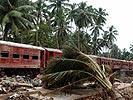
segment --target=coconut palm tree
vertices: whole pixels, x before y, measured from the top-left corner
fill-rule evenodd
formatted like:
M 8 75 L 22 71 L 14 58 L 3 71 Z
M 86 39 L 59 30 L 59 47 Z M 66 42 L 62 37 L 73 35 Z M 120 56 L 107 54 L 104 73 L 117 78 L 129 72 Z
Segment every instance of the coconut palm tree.
M 65 58 L 56 59 L 53 61 L 51 61 L 48 67 L 45 71 L 44 80 L 48 82 L 47 85 L 47 86 L 52 88 L 52 87 L 56 88 L 63 87 L 61 86 L 66 87 L 70 86 L 74 84 L 80 84 L 86 82 L 92 81 L 94 82 L 98 82 L 100 86 L 106 90 L 113 99 L 114 100 L 124 100 L 124 99 L 120 98 L 122 99 L 116 98 L 117 97 L 121 95 L 117 93 L 116 92 L 112 87 L 112 85 L 105 73 L 105 68 L 104 66 L 100 67 L 91 57 L 81 52 L 77 49 L 72 47 L 67 47 L 63 52 Z M 115 99 L 113 98 L 115 97 Z
M 107 29 L 109 29 L 110 30 L 106 31 L 107 34 L 108 44 L 110 47 L 114 44 L 113 43 L 116 39 L 116 35 L 118 35 L 118 32 L 114 26 L 113 25 Z
M 52 25 L 54 29 L 53 33 L 55 34 L 56 40 L 56 45 L 57 47 L 55 48 L 60 48 L 60 44 L 59 42 L 63 40 L 61 36 L 66 36 L 67 33 L 68 35 L 68 32 L 69 28 L 70 28 L 68 24 L 69 24 L 68 20 L 67 18 L 69 9 L 66 7 L 70 6 L 68 2 L 70 1 L 68 0 L 49 0 L 50 5 L 48 7 L 51 11 L 51 25 Z M 67 30 L 65 29 L 68 28 Z M 62 35 L 63 33 L 64 35 Z M 62 37 L 64 38 L 66 37 Z
M 120 59 L 121 57 L 121 51 L 116 44 L 113 44 L 111 47 L 110 53 L 110 57 L 113 58 Z
M 90 31 L 92 31 L 92 41 L 93 45 L 92 43 L 93 47 L 93 54 L 95 55 L 97 51 L 96 47 L 98 42 L 98 40 L 97 40 L 100 35 L 101 35 L 100 32 L 103 31 L 104 33 L 103 27 L 106 22 L 106 18 L 104 18 L 108 15 L 105 11 L 105 9 L 100 8 L 97 10 L 96 8 L 94 11 L 95 16 L 93 16 L 93 23 L 91 27 Z
M 75 24 L 78 28 L 78 32 L 79 30 L 78 35 L 78 43 L 79 43 L 79 36 L 81 29 L 88 27 L 92 22 L 92 12 L 93 14 L 92 10 L 89 10 L 93 8 L 91 6 L 87 6 L 87 3 L 85 2 L 81 2 L 80 4 L 79 2 L 77 9 L 75 9 L 74 16 L 74 20 Z M 80 47 L 79 44 L 78 44 L 78 49 Z
M 76 3 L 72 3 L 74 4 L 70 5 L 70 9 L 68 17 L 70 19 L 71 23 L 71 28 L 72 26 L 72 22 L 73 24 L 74 19 L 76 16 L 76 10 L 77 4 Z
M 76 14 L 74 15 L 76 15 L 74 19 L 75 21 L 75 23 L 79 30 L 84 27 L 86 27 L 90 24 L 91 24 L 92 21 L 91 16 L 92 18 L 91 13 L 91 11 L 90 13 L 88 9 L 90 9 L 90 7 L 88 7 L 86 2 L 82 2 L 78 4 L 78 8 L 76 10 Z
M 132 53 L 133 53 L 133 43 L 132 45 L 131 43 L 129 48 Z
M 52 11 L 53 16 L 54 15 L 57 14 L 60 9 L 67 9 L 66 6 L 70 6 L 68 2 L 70 1 L 68 0 L 48 0 L 50 4 L 49 7 L 49 9 L 53 10 Z
M 78 33 L 79 31 L 76 31 L 75 30 L 74 34 L 71 35 L 70 37 L 71 37 L 69 41 L 67 42 L 73 42 L 76 47 L 78 48 L 79 45 L 79 49 L 83 52 L 87 54 L 90 54 L 91 52 L 91 36 L 87 33 L 85 31 L 81 31 L 79 32 L 81 33 Z M 77 34 L 78 34 L 79 34 L 79 37 L 78 36 Z M 78 42 L 78 37 L 79 39 L 79 40 Z
M 63 55 L 65 58 L 60 59 L 56 59 L 50 63 L 49 67 L 47 68 L 45 73 L 49 83 L 48 85 L 52 87 L 53 86 L 54 86 L 56 82 L 60 84 L 62 86 L 69 84 L 69 82 L 71 83 L 77 81 L 81 79 L 86 79 L 83 81 L 89 81 L 91 78 L 92 80 L 94 79 L 98 81 L 104 88 L 108 88 L 111 89 L 112 85 L 109 81 L 109 80 L 105 75 L 104 73 L 105 71 L 104 67 L 101 68 L 92 58 L 85 54 L 79 51 L 78 49 L 69 47 L 68 49 L 68 47 L 64 49 L 63 54 Z M 67 77 L 70 77 L 70 76 L 72 77 L 67 79 Z M 105 81 L 106 79 L 106 83 Z M 60 83 L 61 82 L 63 83 Z
M 35 7 L 32 7 L 28 1 L 24 0 L 25 1 L 19 0 L 14 1 L 10 0 L 0 0 L 0 23 L 4 29 L 3 29 L 4 31 L 3 36 L 3 40 L 7 40 L 7 36 L 9 32 L 13 32 L 17 34 L 20 30 L 28 30 L 32 28 L 33 28 L 33 24 L 31 23 L 31 19 L 35 18 L 34 17 L 31 13 L 34 8 Z
M 46 4 L 47 0 L 39 0 L 33 3 L 33 4 L 36 10 L 35 9 L 34 14 L 36 17 L 37 18 L 33 19 L 34 26 L 35 24 L 36 34 L 35 45 L 39 45 L 39 34 L 43 34 L 44 33 L 39 33 L 40 28 L 41 24 L 45 24 L 43 23 L 47 24 L 46 23 L 48 24 L 49 21 L 50 23 L 49 18 L 49 13 L 51 12 L 49 12 Z

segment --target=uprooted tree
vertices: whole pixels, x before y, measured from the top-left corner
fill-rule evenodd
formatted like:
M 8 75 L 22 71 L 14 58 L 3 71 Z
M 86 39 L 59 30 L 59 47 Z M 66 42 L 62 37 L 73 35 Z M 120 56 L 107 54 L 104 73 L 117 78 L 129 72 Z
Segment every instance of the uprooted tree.
M 63 57 L 59 58 L 55 58 L 57 59 L 51 61 L 49 64 L 48 68 L 45 71 L 44 79 L 47 83 L 46 86 L 50 88 L 61 88 L 63 89 L 74 84 L 80 84 L 86 82 L 91 82 L 89 81 L 97 82 L 103 89 L 107 91 L 108 95 L 110 95 L 113 99 L 114 100 L 125 100 L 112 86 L 111 81 L 110 83 L 109 78 L 105 73 L 106 71 L 104 66 L 100 67 L 92 58 L 78 50 L 77 48 L 71 47 L 66 47 L 63 51 Z M 65 88 L 62 88 L 63 87 Z

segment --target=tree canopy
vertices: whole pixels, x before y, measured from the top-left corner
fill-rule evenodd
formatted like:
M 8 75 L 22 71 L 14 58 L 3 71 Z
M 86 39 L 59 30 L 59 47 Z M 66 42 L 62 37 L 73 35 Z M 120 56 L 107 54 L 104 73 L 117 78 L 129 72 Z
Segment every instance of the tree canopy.
M 110 57 L 123 59 L 127 59 L 128 58 L 123 58 L 125 53 L 120 50 L 121 52 L 117 52 L 119 56 L 111 56 L 115 54 L 113 54 L 113 49 L 118 47 L 114 45 L 116 40 L 117 40 L 116 36 L 118 35 L 118 32 L 114 25 L 107 27 L 108 25 L 106 24 L 107 18 L 105 18 L 109 15 L 105 8 L 95 8 L 91 5 L 88 5 L 89 2 L 83 2 L 71 4 L 68 0 L 38 0 L 34 2 L 29 0 L 14 0 L 16 1 L 8 0 L 0 0 L 0 32 L 1 30 L 0 38 L 3 40 L 16 42 L 29 44 L 46 47 L 56 48 L 61 49 L 69 42 L 74 44 L 78 49 L 87 54 L 91 54 Z M 132 54 L 132 44 L 130 49 L 131 51 L 130 55 L 131 54 Z

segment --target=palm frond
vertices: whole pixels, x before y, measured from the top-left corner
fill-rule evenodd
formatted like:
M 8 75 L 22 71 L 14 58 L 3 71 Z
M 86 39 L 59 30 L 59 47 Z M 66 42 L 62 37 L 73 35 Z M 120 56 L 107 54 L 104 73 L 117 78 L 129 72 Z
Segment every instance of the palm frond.
M 29 10 L 28 11 L 30 10 L 34 10 L 35 8 L 33 6 L 29 5 L 25 5 L 21 6 L 17 8 L 16 9 L 16 10 L 21 11 L 25 10 L 23 11 L 27 10 L 25 11 Z
M 18 18 L 22 16 L 22 13 L 18 11 L 14 10 L 13 10 L 9 12 L 9 16 L 12 17 L 18 17 Z
M 5 9 L 1 4 L 0 7 L 0 11 L 5 11 Z
M 49 66 L 45 71 L 46 76 L 48 80 L 49 84 L 56 84 L 60 87 L 61 86 L 67 85 L 69 82 L 71 83 L 81 79 L 86 78 L 91 76 L 92 79 L 97 81 L 102 86 L 107 89 L 111 89 L 112 88 L 112 84 L 110 82 L 108 77 L 106 77 L 105 73 L 105 69 L 103 65 L 102 68 L 90 57 L 87 55 L 79 51 L 77 48 L 73 47 L 74 48 L 69 47 L 64 49 L 64 57 L 70 58 L 68 59 L 61 59 L 55 60 L 52 62 L 50 62 Z M 88 81 L 90 80 L 85 80 Z
M 89 79 L 89 81 L 94 81 L 94 78 L 92 77 L 96 77 L 94 75 L 85 71 L 79 70 L 68 70 L 66 71 L 62 71 L 54 73 L 49 74 L 48 73 L 45 77 L 48 83 L 49 88 L 50 87 L 54 87 L 55 85 L 60 86 L 64 86 L 70 83 L 72 83 L 85 78 Z
M 7 13 L 3 18 L 2 21 L 2 25 L 5 25 L 3 24 L 9 23 L 9 17 Z
M 88 71 L 92 71 L 90 67 L 92 66 L 90 64 L 79 60 L 73 59 L 56 59 L 52 61 L 50 61 L 48 66 L 49 66 L 46 70 L 45 72 L 46 74 L 58 72 L 62 71 L 71 70 L 81 70 Z

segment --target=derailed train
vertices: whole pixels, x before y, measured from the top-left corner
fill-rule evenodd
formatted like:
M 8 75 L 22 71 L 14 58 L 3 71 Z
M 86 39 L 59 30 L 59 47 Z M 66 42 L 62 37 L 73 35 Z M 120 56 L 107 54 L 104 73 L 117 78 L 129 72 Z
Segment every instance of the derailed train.
M 0 41 L 0 67 L 3 72 L 3 70 L 7 73 L 5 74 L 9 74 L 9 72 L 20 74 L 23 72 L 24 74 L 24 72 L 28 72 L 30 74 L 33 70 L 33 74 L 34 73 L 38 72 L 40 68 L 45 68 L 46 66 L 46 65 L 50 59 L 51 58 L 55 59 L 53 58 L 56 56 L 61 56 L 63 54 L 61 50 L 50 48 L 45 48 L 34 46 L 29 45 L 25 44 L 16 43 L 4 41 Z M 22 70 L 20 71 L 17 70 Z
M 5 70 L 7 73 L 8 75 L 8 72 L 12 71 L 11 69 L 14 69 L 13 74 L 14 72 L 14 71 L 18 71 L 19 73 L 16 74 L 20 74 L 20 72 L 17 70 L 19 69 L 23 70 L 25 73 L 25 71 L 30 73 L 31 68 L 36 74 L 36 68 L 39 71 L 40 68 L 45 68 L 47 64 L 51 57 L 52 58 L 54 59 L 55 56 L 62 56 L 62 51 L 58 49 L 48 48 L 44 48 L 36 46 L 33 46 L 25 44 L 16 43 L 4 41 L 0 41 L 0 68 Z M 133 62 L 129 61 L 127 61 L 115 59 L 108 58 L 95 56 L 94 55 L 90 55 L 99 65 L 103 65 L 101 64 L 108 66 L 113 69 L 117 70 L 124 69 L 133 69 Z M 27 69 L 30 69 L 28 72 Z M 25 69 L 27 70 L 24 70 Z
M 95 60 L 99 65 L 103 65 L 108 66 L 112 69 L 115 70 L 121 70 L 122 69 L 129 70 L 133 69 L 133 61 L 129 61 L 116 59 L 111 58 L 101 57 L 92 55 L 88 55 Z

